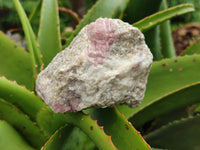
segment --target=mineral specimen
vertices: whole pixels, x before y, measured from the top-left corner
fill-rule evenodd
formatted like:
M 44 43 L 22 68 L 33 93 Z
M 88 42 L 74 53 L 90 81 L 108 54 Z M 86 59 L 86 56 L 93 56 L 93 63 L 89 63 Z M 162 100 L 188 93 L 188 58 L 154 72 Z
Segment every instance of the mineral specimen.
M 94 22 L 84 27 L 71 43 L 68 48 L 57 54 L 52 61 L 38 76 L 36 83 L 36 91 L 53 111 L 57 113 L 82 111 L 81 110 L 92 107 L 99 107 L 103 108 L 113 106 L 119 104 L 126 104 L 131 107 L 135 107 L 139 106 L 144 96 L 148 74 L 150 70 L 152 62 L 152 54 L 145 43 L 143 34 L 138 29 L 127 23 L 125 23 L 118 19 L 99 18 Z

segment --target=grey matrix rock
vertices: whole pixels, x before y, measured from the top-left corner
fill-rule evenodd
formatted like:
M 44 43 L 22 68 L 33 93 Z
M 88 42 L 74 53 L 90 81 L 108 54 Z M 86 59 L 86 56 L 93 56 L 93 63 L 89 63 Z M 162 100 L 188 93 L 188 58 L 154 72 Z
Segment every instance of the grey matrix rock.
M 152 55 L 149 49 L 145 43 L 143 34 L 138 29 L 127 23 L 125 23 L 118 19 L 99 18 L 94 22 L 84 27 L 67 48 L 56 55 L 52 61 L 38 76 L 36 83 L 36 91 L 53 111 L 57 113 L 82 111 L 80 110 L 92 107 L 101 107 L 103 108 L 113 106 L 119 104 L 126 104 L 131 107 L 135 107 L 139 106 L 144 96 L 148 74 L 150 70 L 152 62 Z

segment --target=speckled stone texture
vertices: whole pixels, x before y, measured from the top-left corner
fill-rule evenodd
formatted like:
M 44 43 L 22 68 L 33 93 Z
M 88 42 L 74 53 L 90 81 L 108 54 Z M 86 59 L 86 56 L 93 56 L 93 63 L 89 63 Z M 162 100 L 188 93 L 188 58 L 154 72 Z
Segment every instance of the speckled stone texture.
M 118 19 L 99 18 L 94 22 L 84 27 L 67 48 L 56 55 L 52 61 L 38 76 L 36 83 L 36 91 L 55 113 L 73 112 L 92 107 L 101 107 L 103 108 L 113 106 L 119 104 L 126 104 L 131 107 L 135 107 L 139 106 L 144 96 L 148 74 L 150 70 L 152 62 L 152 55 L 149 49 L 145 43 L 143 34 L 138 29 L 127 23 L 125 23 Z

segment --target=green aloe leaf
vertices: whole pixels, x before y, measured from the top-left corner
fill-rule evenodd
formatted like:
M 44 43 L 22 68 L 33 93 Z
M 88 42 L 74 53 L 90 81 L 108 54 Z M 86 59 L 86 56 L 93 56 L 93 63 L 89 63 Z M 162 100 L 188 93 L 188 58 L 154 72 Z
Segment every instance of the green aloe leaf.
M 26 50 L 22 48 L 8 37 L 2 32 L 0 32 L 0 75 L 5 77 L 11 80 L 15 80 L 18 84 L 25 85 L 28 89 L 32 89 L 33 87 L 32 83 L 33 83 L 31 64 L 30 58 L 30 54 L 25 51 Z
M 41 149 L 42 150 L 57 150 L 55 149 L 59 150 L 63 149 L 63 145 L 65 141 L 69 135 L 70 132 L 72 131 L 69 131 L 73 129 L 71 128 L 66 127 L 67 125 L 65 127 L 61 127 L 58 129 L 56 131 L 49 139 Z
M 89 137 L 80 129 L 76 127 L 74 127 L 70 134 L 66 139 L 64 142 L 63 146 L 63 150 L 75 150 L 73 149 L 80 150 L 95 150 L 97 149 L 95 145 Z
M 93 119 L 97 119 L 99 125 L 104 127 L 106 134 L 111 135 L 111 138 L 114 144 L 117 148 L 119 150 L 135 150 L 139 149 L 146 150 L 152 149 L 150 147 L 144 140 L 140 134 L 140 133 L 135 130 L 135 129 L 117 109 L 111 108 L 107 108 L 103 109 L 95 109 L 92 113 L 92 117 Z
M 42 148 L 42 150 L 53 150 L 57 149 L 61 150 L 94 150 L 95 148 L 95 144 L 91 142 L 91 140 L 78 128 L 70 128 L 67 126 L 63 126 L 65 127 L 62 127 L 57 130 L 56 131 L 45 144 Z
M 50 138 L 43 147 L 45 149 L 52 149 L 56 146 L 60 147 L 60 149 L 88 149 L 86 150 L 92 149 L 96 146 L 94 144 L 79 128 L 75 128 L 69 125 L 66 125 L 67 122 L 59 117 L 55 117 L 57 116 L 50 110 L 47 109 L 49 108 L 45 108 L 38 113 L 37 120 L 38 123 L 41 128 Z M 59 137 L 56 136 L 60 134 L 62 138 L 61 140 L 59 135 Z M 66 129 L 63 129 L 63 125 L 64 127 Z M 57 139 L 59 139 L 60 140 L 57 141 Z M 62 137 L 63 134 L 64 137 Z M 55 139 L 56 141 L 53 140 Z
M 193 4 L 181 4 L 183 5 L 179 5 L 162 11 L 156 13 L 141 20 L 133 24 L 133 26 L 137 27 L 138 28 L 143 32 L 144 32 L 161 23 L 162 23 L 162 22 L 177 16 L 182 15 L 186 13 L 193 12 L 195 10 Z
M 112 17 L 113 18 L 120 18 L 120 20 L 123 16 L 123 13 L 125 10 L 128 4 L 128 1 L 130 0 L 121 0 L 121 2 L 118 8 L 113 12 Z
M 80 23 L 76 28 L 75 30 L 71 35 L 67 42 L 67 45 L 64 47 L 66 47 L 70 44 L 73 39 L 80 31 L 84 26 L 96 20 L 97 18 L 102 17 L 112 17 L 112 15 L 114 15 L 116 10 L 119 8 L 122 1 L 120 0 L 98 0 L 96 4 L 89 10 Z
M 61 51 L 61 44 L 60 31 L 59 20 L 58 7 L 57 0 L 43 0 L 41 14 L 40 24 L 39 35 L 38 34 L 39 39 L 40 49 L 43 56 L 44 65 L 47 66 L 49 63 L 57 53 Z
M 29 21 L 31 22 L 35 17 L 37 17 L 38 12 L 39 13 L 41 6 L 42 0 L 38 0 L 35 7 L 34 8 L 29 17 Z
M 29 91 L 24 87 L 20 86 L 13 81 L 10 81 L 3 77 L 0 77 L 0 98 L 2 98 L 7 101 L 8 101 L 13 104 L 15 104 L 20 107 L 23 111 L 29 115 L 30 115 L 30 118 L 34 120 L 36 116 L 36 115 L 41 108 L 45 106 L 44 102 L 38 97 L 34 95 L 34 93 Z
M 195 117 L 179 120 L 162 127 L 161 128 L 154 131 L 147 135 L 145 138 L 149 143 L 151 145 L 155 147 L 159 147 L 169 149 L 179 150 L 200 149 L 200 145 L 199 140 L 200 130 L 199 126 L 200 122 L 200 116 L 195 116 Z
M 67 126 L 61 127 L 57 130 L 56 131 L 49 139 L 42 148 L 42 150 L 53 150 L 57 149 L 61 150 L 85 150 L 94 150 L 95 146 L 95 144 L 91 142 L 91 140 L 78 128 L 76 128 L 70 127 L 66 125 Z
M 145 33 L 145 39 L 146 43 L 151 51 L 151 52 L 153 55 L 153 60 L 157 61 L 162 59 L 161 47 L 160 42 L 160 34 L 159 36 L 160 30 L 160 26 L 157 26 L 153 28 L 149 30 L 149 31 Z
M 116 150 L 116 148 L 113 144 L 111 140 L 111 137 L 105 134 L 103 128 L 99 126 L 98 126 L 96 121 L 91 119 L 91 117 L 80 112 L 76 113 L 64 113 L 66 114 L 57 113 L 57 114 L 52 112 L 52 111 L 49 107 L 45 107 L 47 108 L 43 109 L 38 113 L 37 118 L 37 122 L 41 129 L 45 131 L 49 135 L 53 133 L 59 128 L 66 125 L 67 124 L 75 125 L 88 135 L 98 148 L 104 150 Z
M 44 144 L 47 139 L 36 125 L 31 121 L 29 117 L 22 112 L 16 107 L 10 103 L 7 102 L 2 99 L 0 99 L 0 119 L 6 121 L 22 134 L 31 145 L 36 148 L 41 148 L 43 144 Z
M 45 133 L 45 134 L 49 136 L 49 137 L 56 132 L 56 130 L 63 126 L 64 126 L 68 123 L 66 122 L 62 119 L 61 119 L 58 117 L 56 115 L 49 107 L 44 107 L 46 108 L 42 108 L 38 113 L 37 116 L 36 121 L 39 126 Z
M 33 73 L 33 78 L 36 79 L 37 73 L 38 72 L 40 71 L 40 68 L 42 64 L 42 62 L 40 54 L 36 40 L 32 28 L 26 15 L 19 1 L 20 0 L 13 0 L 18 13 L 21 20 L 22 25 L 25 33 L 26 39 L 28 45 L 28 49 L 30 53 L 32 65 Z
M 196 41 L 192 43 L 192 45 L 186 48 L 181 55 L 187 55 L 200 54 L 200 39 L 196 40 Z
M 126 8 L 124 11 L 122 19 L 123 21 L 128 22 L 131 24 L 137 21 L 138 21 L 146 16 L 148 16 L 154 13 L 159 10 L 160 4 L 162 0 L 156 0 L 152 1 L 146 0 L 129 0 Z
M 138 127 L 144 124 L 144 123 L 153 119 L 156 117 L 163 115 L 161 114 L 166 114 L 180 108 L 186 107 L 186 106 L 200 102 L 200 98 L 199 94 L 200 88 L 200 82 L 198 82 L 193 84 L 192 84 L 172 92 L 159 98 L 154 101 L 149 105 L 144 108 L 141 112 L 136 114 L 129 120 L 132 122 L 133 122 L 135 127 Z M 149 112 L 153 112 L 154 113 L 149 113 Z
M 18 133 L 13 127 L 9 125 L 6 121 L 0 120 L 0 149 L 3 150 L 34 150 L 34 147 L 33 149 L 30 145 L 29 146 L 26 142 Z
M 175 49 L 173 42 L 172 36 L 171 25 L 169 20 L 166 21 L 160 24 L 160 36 L 161 42 L 160 40 L 161 46 L 161 50 L 164 58 L 169 58 L 174 57 L 176 56 Z M 168 8 L 167 5 L 167 1 L 165 0 L 163 0 L 161 6 L 161 10 L 166 10 Z
M 174 90 L 180 89 L 193 83 L 198 82 L 200 81 L 200 55 L 195 55 L 197 56 L 187 56 L 168 59 L 165 59 L 161 61 L 155 62 L 153 63 L 149 76 L 145 96 L 142 103 L 140 107 L 136 108 L 128 108 L 130 107 L 124 105 L 122 106 L 118 106 L 119 111 L 124 114 L 126 118 L 130 118 L 138 113 L 142 112 L 143 109 L 154 102 L 156 100 L 165 95 L 171 93 L 176 91 Z

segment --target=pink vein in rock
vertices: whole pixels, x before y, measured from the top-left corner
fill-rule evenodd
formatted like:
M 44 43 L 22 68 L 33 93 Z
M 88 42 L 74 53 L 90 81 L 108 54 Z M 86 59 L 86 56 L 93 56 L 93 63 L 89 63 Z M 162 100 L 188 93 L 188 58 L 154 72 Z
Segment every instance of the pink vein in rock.
M 86 53 L 88 57 L 89 62 L 93 63 L 96 67 L 99 64 L 103 64 L 104 60 L 108 55 L 108 52 L 110 48 L 110 46 L 117 37 L 114 33 L 115 33 L 116 30 L 116 26 L 112 19 L 105 18 L 99 18 L 94 22 L 88 25 L 87 30 L 87 34 L 91 44 L 92 45 L 88 46 Z
M 73 91 L 70 91 L 70 89 L 67 93 L 67 97 L 66 97 L 65 101 L 54 103 L 50 104 L 50 105 L 52 109 L 55 113 L 73 112 L 79 111 L 82 109 L 79 106 L 79 105 L 82 101 L 81 97 L 79 97 L 81 96 L 75 93 L 77 92 Z

